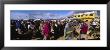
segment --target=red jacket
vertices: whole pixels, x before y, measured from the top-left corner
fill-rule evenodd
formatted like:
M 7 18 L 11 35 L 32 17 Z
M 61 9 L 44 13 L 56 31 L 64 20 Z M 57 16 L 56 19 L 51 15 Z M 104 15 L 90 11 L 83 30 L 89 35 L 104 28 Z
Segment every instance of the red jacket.
M 50 32 L 50 28 L 49 30 L 50 26 L 49 28 L 49 23 L 45 23 L 43 27 L 43 32 L 45 36 L 48 36 Z
M 85 23 L 83 23 L 81 27 L 81 32 L 86 33 L 87 33 L 88 29 L 88 25 Z

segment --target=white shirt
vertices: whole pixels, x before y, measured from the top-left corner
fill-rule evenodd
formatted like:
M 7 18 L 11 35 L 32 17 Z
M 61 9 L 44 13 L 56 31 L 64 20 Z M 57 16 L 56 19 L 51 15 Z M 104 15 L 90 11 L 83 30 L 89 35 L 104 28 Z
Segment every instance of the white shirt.
M 97 25 L 96 22 L 93 22 L 92 25 Z
M 28 25 L 28 30 L 30 27 L 30 25 Z

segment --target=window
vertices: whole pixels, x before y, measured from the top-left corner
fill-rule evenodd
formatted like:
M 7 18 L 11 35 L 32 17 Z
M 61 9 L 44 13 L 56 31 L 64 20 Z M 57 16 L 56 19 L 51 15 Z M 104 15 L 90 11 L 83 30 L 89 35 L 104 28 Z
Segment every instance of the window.
M 70 17 L 69 17 L 67 18 L 72 18 Z
M 77 16 L 80 17 L 80 15 Z
M 90 14 L 90 16 L 93 16 L 93 14 Z
M 83 15 L 80 16 L 83 17 Z

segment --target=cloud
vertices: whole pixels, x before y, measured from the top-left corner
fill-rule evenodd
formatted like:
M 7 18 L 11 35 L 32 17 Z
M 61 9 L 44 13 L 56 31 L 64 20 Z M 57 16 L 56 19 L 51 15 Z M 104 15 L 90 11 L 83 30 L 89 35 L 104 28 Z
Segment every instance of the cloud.
M 71 11 L 66 14 L 62 15 L 61 19 L 62 18 L 67 18 L 67 17 L 72 15 L 73 13 L 74 15 L 74 11 Z
M 29 15 L 25 13 L 11 13 L 11 19 L 28 19 L 29 17 Z

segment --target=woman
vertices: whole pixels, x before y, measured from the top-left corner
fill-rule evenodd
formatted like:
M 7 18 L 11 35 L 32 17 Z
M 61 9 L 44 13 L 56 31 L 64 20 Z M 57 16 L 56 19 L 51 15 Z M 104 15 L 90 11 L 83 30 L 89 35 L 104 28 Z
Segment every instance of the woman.
M 56 21 L 53 25 L 54 35 L 54 39 L 55 41 L 58 37 L 59 32 L 58 29 L 59 29 L 57 24 Z
M 17 35 L 16 29 L 16 25 L 15 21 L 11 20 L 11 40 L 15 40 L 16 39 L 18 34 Z
M 74 28 L 73 30 L 72 26 L 70 22 L 68 23 L 67 23 L 64 29 L 64 35 L 66 40 L 71 40 L 73 37 L 73 32 Z
M 45 38 L 44 37 L 44 36 L 43 33 L 44 35 L 43 31 L 43 27 L 44 21 L 41 21 L 39 28 L 41 35 L 41 39 Z
M 45 22 L 43 26 L 43 30 L 44 40 L 47 40 L 49 38 L 50 28 L 49 23 L 47 22 Z
M 87 37 L 88 25 L 85 23 L 88 21 L 83 22 L 83 24 L 81 26 L 81 32 L 80 30 L 81 37 L 79 38 L 83 39 L 87 39 Z

